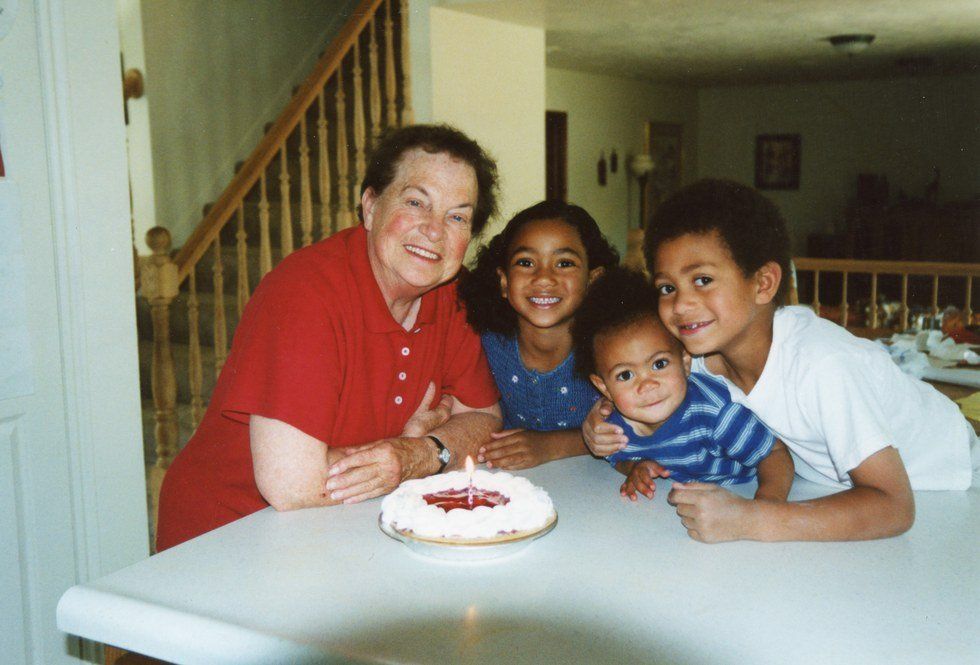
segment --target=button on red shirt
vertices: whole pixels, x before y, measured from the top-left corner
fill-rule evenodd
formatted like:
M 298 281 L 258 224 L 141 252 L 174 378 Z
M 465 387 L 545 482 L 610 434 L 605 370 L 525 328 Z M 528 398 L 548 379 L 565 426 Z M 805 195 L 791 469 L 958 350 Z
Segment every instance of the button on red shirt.
M 267 506 L 255 485 L 248 433 L 248 416 L 256 414 L 285 422 L 330 445 L 339 447 L 362 444 L 397 435 L 422 400 L 429 381 L 467 406 L 481 408 L 493 405 L 499 398 L 478 337 L 468 325 L 457 299 L 455 282 L 424 294 L 413 332 L 406 331 L 392 318 L 368 263 L 365 231 L 360 225 L 291 255 L 262 281 L 249 303 L 236 332 L 233 345 L 201 425 L 169 469 L 161 493 L 157 542 L 159 551 Z

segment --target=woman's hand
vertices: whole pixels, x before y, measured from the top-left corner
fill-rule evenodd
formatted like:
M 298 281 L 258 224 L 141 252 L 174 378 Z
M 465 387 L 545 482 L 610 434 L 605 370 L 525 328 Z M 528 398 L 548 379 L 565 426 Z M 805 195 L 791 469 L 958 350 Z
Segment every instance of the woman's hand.
M 452 415 L 453 397 L 447 394 L 442 395 L 440 401 L 429 409 L 436 392 L 435 383 L 430 381 L 427 390 L 418 407 L 406 423 L 401 433 L 401 437 L 423 437 L 447 422 Z
M 325 490 L 331 500 L 354 503 L 390 493 L 404 480 L 422 477 L 437 472 L 438 462 L 432 453 L 433 443 L 427 438 L 398 437 L 378 441 L 367 445 L 344 448 L 345 457 L 331 466 L 329 470 Z
M 598 457 L 606 457 L 624 448 L 628 444 L 628 439 L 621 428 L 605 421 L 613 413 L 613 406 L 612 402 L 601 397 L 593 406 L 582 425 L 582 433 L 584 441 L 592 454 Z

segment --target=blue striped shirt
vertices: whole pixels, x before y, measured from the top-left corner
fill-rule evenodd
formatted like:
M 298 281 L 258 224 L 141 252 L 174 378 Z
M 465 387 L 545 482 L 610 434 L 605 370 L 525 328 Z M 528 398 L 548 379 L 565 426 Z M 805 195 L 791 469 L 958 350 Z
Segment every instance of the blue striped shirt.
M 756 467 L 771 451 L 776 438 L 753 413 L 742 405 L 732 402 L 727 386 L 721 381 L 703 374 L 692 374 L 688 377 L 686 398 L 676 411 L 649 437 L 638 436 L 617 411 L 608 420 L 622 427 L 629 439 L 627 447 L 606 458 L 611 464 L 628 460 L 654 460 L 670 471 L 670 478 L 680 482 L 697 481 L 728 485 L 740 484 L 752 480 L 756 474 Z
M 591 383 L 575 373 L 574 353 L 570 353 L 557 367 L 548 372 L 542 373 L 525 367 L 520 357 L 517 339 L 496 333 L 488 332 L 481 335 L 484 350 L 500 394 L 505 429 L 518 428 L 540 431 L 578 429 L 599 395 Z

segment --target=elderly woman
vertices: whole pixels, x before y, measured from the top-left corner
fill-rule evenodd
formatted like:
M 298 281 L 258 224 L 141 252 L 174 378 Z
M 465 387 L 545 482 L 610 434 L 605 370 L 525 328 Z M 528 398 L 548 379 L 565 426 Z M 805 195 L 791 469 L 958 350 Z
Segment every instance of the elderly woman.
M 471 238 L 482 230 L 495 208 L 496 166 L 477 143 L 447 126 L 412 126 L 390 132 L 376 147 L 363 182 L 359 212 L 364 223 L 291 255 L 264 279 L 247 306 L 202 424 L 169 469 L 161 491 L 156 549 L 165 549 L 272 504 L 278 511 L 359 501 L 390 492 L 402 481 L 456 468 L 500 427 L 498 396 L 477 335 L 467 326 L 453 283 Z

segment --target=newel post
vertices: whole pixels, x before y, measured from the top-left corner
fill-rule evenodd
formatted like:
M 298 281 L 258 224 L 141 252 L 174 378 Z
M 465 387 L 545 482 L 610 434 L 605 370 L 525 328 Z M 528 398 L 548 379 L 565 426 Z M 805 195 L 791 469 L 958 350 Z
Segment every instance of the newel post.
M 144 258 L 141 273 L 141 294 L 150 303 L 153 326 L 153 348 L 151 370 L 151 382 L 155 413 L 156 468 L 166 469 L 177 452 L 178 431 L 176 409 L 177 386 L 174 361 L 170 341 L 170 306 L 178 292 L 178 268 L 170 257 L 171 239 L 170 232 L 161 227 L 154 227 L 146 233 L 146 242 L 153 252 L 152 256 Z

